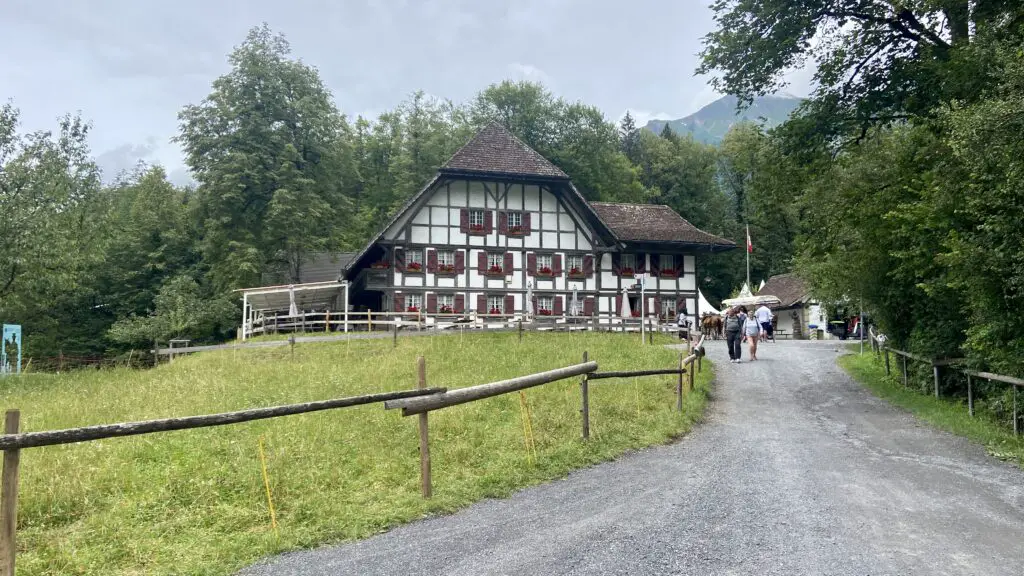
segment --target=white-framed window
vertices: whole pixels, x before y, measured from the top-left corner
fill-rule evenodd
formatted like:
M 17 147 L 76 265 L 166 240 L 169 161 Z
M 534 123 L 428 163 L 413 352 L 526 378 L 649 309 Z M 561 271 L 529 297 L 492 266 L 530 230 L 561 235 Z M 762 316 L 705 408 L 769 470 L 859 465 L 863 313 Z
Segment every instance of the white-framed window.
M 482 210 L 469 210 L 469 222 L 470 226 L 484 226 L 485 218 L 485 212 Z
M 496 311 L 495 313 L 504 314 L 504 296 L 488 296 L 487 300 L 488 304 L 488 308 L 487 313 L 491 313 L 492 311 Z
M 584 272 L 583 267 L 583 256 L 579 255 L 568 255 L 566 260 L 569 273 L 577 273 L 581 274 Z
M 661 314 L 670 318 L 676 316 L 676 300 L 673 298 L 663 298 L 661 301 Z
M 503 269 L 504 263 L 504 253 L 488 253 L 488 267 L 491 268 L 495 267 Z
M 536 258 L 537 258 L 537 270 L 539 271 L 547 269 L 549 273 L 552 271 L 552 255 L 548 254 L 538 254 Z
M 636 258 L 634 254 L 622 254 L 621 256 L 620 265 L 621 269 L 628 269 L 636 271 Z
M 523 216 L 521 212 L 507 212 L 507 221 L 509 229 L 516 228 L 521 228 L 523 223 Z
M 437 297 L 438 312 L 443 313 L 450 313 L 454 312 L 454 296 L 451 294 L 438 294 Z
M 416 249 L 411 249 L 406 251 L 406 257 L 405 268 L 407 272 L 421 272 L 424 268 L 424 254 L 422 250 Z
M 423 304 L 422 295 L 410 293 L 405 295 L 405 302 L 406 310 L 410 311 L 413 310 L 419 311 L 423 311 L 422 304 Z
M 674 270 L 675 268 L 674 256 L 672 255 L 661 254 L 659 257 L 659 270 Z
M 439 250 L 437 253 L 437 257 L 438 265 L 445 266 L 454 266 L 455 262 L 455 256 L 454 251 L 448 250 Z
M 539 296 L 537 300 L 538 304 L 538 313 L 541 311 L 553 311 L 554 307 L 554 296 Z

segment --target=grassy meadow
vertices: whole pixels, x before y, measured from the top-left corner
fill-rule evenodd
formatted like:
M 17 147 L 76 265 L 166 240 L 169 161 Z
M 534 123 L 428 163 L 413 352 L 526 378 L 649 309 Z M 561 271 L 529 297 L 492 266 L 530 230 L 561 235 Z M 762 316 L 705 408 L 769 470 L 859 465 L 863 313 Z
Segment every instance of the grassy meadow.
M 519 394 L 511 394 L 432 412 L 430 418 L 434 498 L 420 498 L 417 420 L 373 405 L 232 425 L 24 450 L 22 456 L 18 543 L 18 575 L 226 575 L 268 554 L 367 536 L 427 515 L 450 512 L 482 498 L 507 496 L 516 489 L 562 476 L 570 470 L 611 459 L 631 449 L 665 442 L 687 431 L 701 414 L 712 374 L 707 361 L 694 393 L 688 395 L 682 415 L 674 411 L 674 376 L 595 381 L 591 385 L 592 441 L 580 440 L 580 398 L 578 377 L 526 390 L 538 456 L 531 462 L 525 449 Z M 425 355 L 429 386 L 463 387 L 578 363 L 585 349 L 604 371 L 677 366 L 679 354 L 660 346 L 640 346 L 638 335 L 527 333 L 521 345 L 514 333 L 400 339 L 396 349 L 390 339 L 301 344 L 293 347 L 212 352 L 180 358 L 152 370 L 90 370 L 56 375 L 34 374 L 0 380 L 0 407 L 22 409 L 22 430 L 29 431 L 217 412 L 416 387 L 416 356 Z M 257 447 L 262 436 L 279 529 L 272 530 Z
M 1024 469 L 1024 437 L 1014 437 L 1012 428 L 1000 423 L 986 411 L 977 406 L 976 416 L 970 416 L 966 402 L 947 398 L 936 398 L 931 394 L 924 394 L 913 388 L 904 387 L 898 372 L 898 360 L 892 363 L 892 376 L 886 376 L 884 366 L 871 352 L 860 354 L 848 354 L 839 358 L 839 363 L 851 376 L 878 396 L 943 430 L 968 438 L 984 445 L 989 453 L 998 458 L 1015 463 Z

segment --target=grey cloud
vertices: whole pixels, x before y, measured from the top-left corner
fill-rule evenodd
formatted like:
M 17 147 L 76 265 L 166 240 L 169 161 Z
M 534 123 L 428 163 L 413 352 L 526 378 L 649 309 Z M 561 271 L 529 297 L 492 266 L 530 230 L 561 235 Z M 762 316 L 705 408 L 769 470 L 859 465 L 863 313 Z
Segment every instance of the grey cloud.
M 133 144 L 125 144 L 98 154 L 95 160 L 101 171 L 104 182 L 112 182 L 123 173 L 134 169 L 139 163 L 150 160 L 156 151 L 155 139 L 146 143 L 137 145 Z

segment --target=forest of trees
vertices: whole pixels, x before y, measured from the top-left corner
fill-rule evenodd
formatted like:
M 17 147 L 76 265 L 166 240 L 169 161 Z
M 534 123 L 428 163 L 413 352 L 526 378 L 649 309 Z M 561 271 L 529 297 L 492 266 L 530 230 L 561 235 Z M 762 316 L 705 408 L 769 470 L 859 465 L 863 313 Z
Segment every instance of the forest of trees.
M 481 124 L 496 119 L 567 172 L 589 200 L 666 203 L 699 227 L 742 243 L 746 225 L 755 241 L 752 279 L 796 269 L 824 302 L 860 301 L 897 345 L 928 355 L 966 357 L 977 367 L 1024 376 L 1014 316 L 1024 302 L 1023 241 L 1017 227 L 1024 201 L 1024 6 L 1007 0 L 921 2 L 898 6 L 882 0 L 716 0 L 716 30 L 706 37 L 699 72 L 712 75 L 717 89 L 746 101 L 779 90 L 786 70 L 812 62 L 816 67 L 814 91 L 788 122 L 768 132 L 747 122 L 735 125 L 717 147 L 665 132 L 658 135 L 639 129 L 629 115 L 617 124 L 586 103 L 564 101 L 538 84 L 508 81 L 486 87 L 467 103 L 453 103 L 415 94 L 397 108 L 373 119 L 345 117 L 313 68 L 293 56 L 286 41 L 265 26 L 257 28 L 229 55 L 231 71 L 214 82 L 205 101 L 182 108 L 178 138 L 197 186 L 176 188 L 159 167 L 141 166 L 105 186 L 86 144 L 89 125 L 78 117 L 65 117 L 54 132 L 22 132 L 14 105 L 0 109 L 0 319 L 25 325 L 29 355 L 119 354 L 174 335 L 209 341 L 233 335 L 239 305 L 230 290 L 259 284 L 262 272 L 295 273 L 305 257 L 319 250 L 356 250 Z M 745 272 L 742 249 L 701 261 L 701 287 L 713 303 L 739 288 Z

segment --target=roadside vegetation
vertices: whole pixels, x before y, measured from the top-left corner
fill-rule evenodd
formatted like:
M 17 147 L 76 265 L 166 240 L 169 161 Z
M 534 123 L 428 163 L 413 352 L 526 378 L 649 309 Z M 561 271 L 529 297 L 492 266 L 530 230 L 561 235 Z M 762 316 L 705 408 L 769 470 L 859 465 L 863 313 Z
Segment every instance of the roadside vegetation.
M 674 376 L 591 383 L 592 440 L 582 442 L 578 377 L 526 390 L 537 448 L 535 461 L 525 451 L 519 394 L 511 394 L 430 413 L 430 427 L 434 485 L 433 500 L 420 498 L 417 421 L 375 405 L 220 427 L 149 435 L 22 451 L 18 575 L 229 574 L 261 557 L 288 550 L 365 537 L 427 515 L 450 512 L 486 497 L 504 497 L 523 487 L 560 477 L 572 470 L 617 457 L 627 451 L 668 441 L 686 432 L 701 414 L 711 378 L 710 363 L 706 361 L 694 392 L 687 396 L 683 414 L 674 411 Z M 679 354 L 660 345 L 640 346 L 638 334 L 533 334 L 519 342 L 515 333 L 400 339 L 395 349 L 390 339 L 301 344 L 293 348 L 232 350 L 185 356 L 151 370 L 86 370 L 58 375 L 34 374 L 0 380 L 0 406 L 21 408 L 24 431 L 217 412 L 416 387 L 415 357 L 426 357 L 428 385 L 456 388 L 579 363 L 584 350 L 606 370 L 678 366 Z M 262 437 L 279 529 L 272 531 L 258 450 Z M 671 343 L 665 335 L 656 344 Z
M 977 400 L 975 404 L 975 417 L 970 417 L 966 399 L 935 398 L 931 393 L 924 393 L 912 382 L 910 387 L 904 387 L 893 362 L 892 376 L 886 376 L 883 364 L 870 353 L 845 355 L 839 358 L 839 364 L 855 379 L 879 397 L 910 412 L 919 418 L 941 429 L 967 438 L 984 445 L 989 453 L 998 458 L 1015 463 L 1024 469 L 1024 437 L 1014 437 L 1012 428 L 1001 416 L 1005 403 L 1004 394 L 992 394 L 987 400 Z M 1003 385 L 1000 390 L 1007 392 L 1009 387 Z

